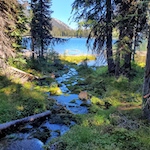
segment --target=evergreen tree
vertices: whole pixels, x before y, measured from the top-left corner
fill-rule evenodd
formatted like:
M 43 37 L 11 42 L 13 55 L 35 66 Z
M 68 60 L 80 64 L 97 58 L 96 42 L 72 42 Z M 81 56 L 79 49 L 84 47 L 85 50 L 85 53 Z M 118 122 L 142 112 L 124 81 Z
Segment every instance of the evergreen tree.
M 132 54 L 134 59 L 135 50 L 135 46 L 133 51 L 132 46 L 134 41 L 136 45 L 138 41 L 137 39 L 137 35 L 142 32 L 146 23 L 146 12 L 145 8 L 147 7 L 141 7 L 140 5 L 140 1 L 132 0 L 128 1 L 124 0 L 115 0 L 116 6 L 117 4 L 116 14 L 117 15 L 113 17 L 117 20 L 116 26 L 117 25 L 120 31 L 118 43 L 118 48 L 116 54 L 116 66 L 115 73 L 117 77 L 120 73 L 121 73 L 125 75 L 130 75 L 132 56 Z M 123 62 L 121 66 L 120 61 L 122 61 Z M 136 41 L 133 40 L 136 39 Z
M 93 50 L 94 51 L 98 53 L 100 53 L 104 50 L 105 42 L 106 44 L 107 61 L 108 65 L 108 72 L 110 73 L 114 72 L 115 67 L 113 59 L 112 44 L 112 12 L 113 14 L 112 1 L 110 0 L 98 0 L 100 1 L 94 0 L 85 0 L 79 1 L 81 0 L 75 0 L 72 6 L 73 6 L 73 9 L 75 21 L 79 22 L 82 21 L 84 22 L 84 27 L 90 28 L 91 30 L 90 34 L 89 34 L 87 42 L 88 46 L 90 46 L 90 39 L 94 37 Z
M 38 55 L 39 57 L 43 57 L 44 56 L 44 52 L 47 50 L 47 46 L 51 43 L 52 44 L 53 42 L 53 38 L 51 34 L 52 26 L 50 20 L 51 22 L 51 15 L 52 11 L 50 10 L 51 2 L 50 0 L 33 0 L 31 4 L 31 7 L 33 12 L 33 16 L 31 24 L 31 28 L 32 44 L 32 50 L 34 55 L 34 49 L 38 50 Z
M 142 2 L 141 4 L 143 8 L 143 4 L 145 4 L 146 4 L 147 12 L 146 10 L 147 14 L 147 18 L 148 30 L 148 38 L 147 53 L 146 62 L 145 73 L 144 77 L 143 92 L 143 113 L 146 119 L 150 120 L 150 2 L 146 0 L 144 2 L 144 3 Z
M 21 41 L 22 35 L 26 28 L 25 26 L 26 20 L 26 19 L 23 13 L 23 7 L 16 1 L 18 0 L 4 0 L 0 1 L 0 58 L 6 59 L 11 56 L 14 56 L 14 53 L 17 48 L 18 51 L 21 46 Z

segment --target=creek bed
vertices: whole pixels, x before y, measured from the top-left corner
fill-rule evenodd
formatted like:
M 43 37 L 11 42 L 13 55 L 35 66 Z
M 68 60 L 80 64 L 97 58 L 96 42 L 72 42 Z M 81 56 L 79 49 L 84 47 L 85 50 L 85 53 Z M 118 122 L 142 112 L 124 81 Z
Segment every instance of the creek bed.
M 72 126 L 76 124 L 73 115 L 76 114 L 84 114 L 88 113 L 88 106 L 90 106 L 90 100 L 84 101 L 83 101 L 79 99 L 77 94 L 71 94 L 71 92 L 64 83 L 64 82 L 69 80 L 73 75 L 77 79 L 78 77 L 78 73 L 74 68 L 70 68 L 70 69 L 66 75 L 65 73 L 62 77 L 56 78 L 56 81 L 61 85 L 60 87 L 63 93 L 62 95 L 57 96 L 53 96 L 48 93 L 49 94 L 49 98 L 55 100 L 56 103 L 53 106 L 52 111 L 51 109 L 52 114 L 43 121 L 38 121 L 30 122 L 20 126 L 17 131 L 12 131 L 12 133 L 6 136 L 0 140 L 0 150 L 43 150 L 43 146 L 52 140 L 52 139 L 60 136 L 67 132 Z M 73 87 L 73 85 L 77 84 L 77 80 L 71 83 Z

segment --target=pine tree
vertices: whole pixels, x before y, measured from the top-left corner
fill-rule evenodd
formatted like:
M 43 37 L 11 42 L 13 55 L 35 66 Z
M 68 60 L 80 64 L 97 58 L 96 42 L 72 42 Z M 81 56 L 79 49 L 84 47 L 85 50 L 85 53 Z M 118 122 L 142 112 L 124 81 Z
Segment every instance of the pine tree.
M 115 18 L 117 23 L 116 24 L 119 29 L 120 33 L 118 43 L 118 48 L 116 54 L 116 67 L 115 72 L 116 76 L 119 76 L 120 72 L 121 73 L 128 76 L 130 74 L 132 57 L 134 58 L 135 50 L 135 46 L 133 51 L 132 46 L 134 43 L 134 41 L 136 45 L 138 41 L 137 38 L 138 33 L 141 33 L 144 29 L 144 27 L 146 23 L 146 15 L 145 13 L 146 11 L 144 7 L 141 8 L 140 6 L 140 2 L 135 0 L 126 1 L 124 0 L 115 0 L 116 6 L 117 4 L 116 14 L 117 15 L 113 17 Z M 123 61 L 122 65 L 121 67 L 120 61 Z M 136 39 L 136 41 L 133 40 Z
M 93 50 L 95 52 L 99 53 L 103 52 L 105 45 L 106 42 L 107 64 L 108 62 L 108 72 L 110 73 L 114 72 L 115 67 L 113 59 L 112 44 L 112 15 L 113 11 L 112 4 L 112 0 L 98 0 L 100 1 L 94 0 L 85 0 L 79 1 L 81 0 L 75 0 L 72 6 L 73 6 L 73 9 L 75 21 L 80 22 L 80 21 L 84 22 L 83 26 L 90 29 L 91 30 L 87 41 L 88 46 L 90 46 L 90 39 L 94 37 Z
M 23 9 L 21 5 L 16 1 L 18 0 L 4 0 L 0 1 L 0 58 L 7 59 L 8 59 L 8 57 L 14 56 L 15 52 L 15 50 L 19 50 L 19 49 L 21 46 L 21 41 L 22 35 L 26 28 L 25 26 L 26 20 L 23 13 Z
M 47 49 L 48 45 L 53 43 L 53 38 L 51 34 L 52 26 L 50 20 L 51 22 L 51 15 L 52 11 L 50 10 L 51 2 L 50 0 L 34 0 L 33 2 L 32 0 L 31 7 L 33 12 L 33 16 L 31 24 L 31 29 L 32 43 L 33 47 L 32 49 L 34 54 L 34 49 L 38 50 L 38 56 L 40 57 L 44 57 L 44 53 Z
M 146 10 L 147 14 L 147 18 L 148 30 L 148 42 L 147 49 L 146 64 L 144 77 L 143 92 L 143 111 L 144 117 L 150 121 L 150 2 L 146 0 L 144 2 L 145 5 L 146 3 L 147 12 Z M 143 3 L 140 4 L 143 6 Z

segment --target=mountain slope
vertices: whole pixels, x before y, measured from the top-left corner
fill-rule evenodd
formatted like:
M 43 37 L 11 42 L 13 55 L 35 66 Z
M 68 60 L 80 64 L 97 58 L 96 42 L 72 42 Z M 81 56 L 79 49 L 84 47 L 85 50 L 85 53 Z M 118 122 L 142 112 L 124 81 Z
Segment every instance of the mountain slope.
M 52 22 L 52 26 L 58 28 L 58 29 L 67 30 L 74 30 L 71 28 L 63 22 L 55 18 L 52 18 L 51 21 Z

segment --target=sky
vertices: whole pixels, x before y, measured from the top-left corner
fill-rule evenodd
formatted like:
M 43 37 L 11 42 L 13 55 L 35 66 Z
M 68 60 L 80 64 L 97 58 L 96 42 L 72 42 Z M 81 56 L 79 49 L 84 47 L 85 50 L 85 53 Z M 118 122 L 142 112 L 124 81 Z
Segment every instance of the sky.
M 71 11 L 72 9 L 71 4 L 75 1 L 73 0 L 52 0 L 52 4 L 51 9 L 53 12 L 51 15 L 51 17 L 56 18 L 60 20 L 68 25 L 72 28 L 75 29 L 77 28 L 77 24 L 74 22 L 73 22 L 70 20 L 68 19 L 72 16 Z

